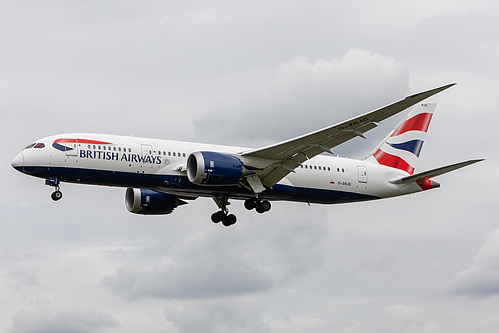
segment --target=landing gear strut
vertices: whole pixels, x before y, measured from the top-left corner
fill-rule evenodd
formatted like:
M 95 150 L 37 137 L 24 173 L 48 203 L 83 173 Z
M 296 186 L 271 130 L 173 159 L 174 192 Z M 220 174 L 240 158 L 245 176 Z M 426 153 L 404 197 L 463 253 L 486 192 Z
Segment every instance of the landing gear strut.
M 57 178 L 50 178 L 46 180 L 45 184 L 50 186 L 54 187 L 55 190 L 54 191 L 51 195 L 52 200 L 57 201 L 61 199 L 62 197 L 62 193 L 60 190 L 60 180 Z
M 252 198 L 245 200 L 244 205 L 247 210 L 257 209 L 256 210 L 259 214 L 269 211 L 271 208 L 271 204 L 269 201 L 265 200 L 261 200 L 257 198 Z
M 229 214 L 229 211 L 227 207 L 230 203 L 226 197 L 213 197 L 214 200 L 220 209 L 221 210 L 212 214 L 211 219 L 214 223 L 217 223 L 222 222 L 223 225 L 227 227 L 232 225 L 236 223 L 237 219 L 237 217 L 233 214 Z

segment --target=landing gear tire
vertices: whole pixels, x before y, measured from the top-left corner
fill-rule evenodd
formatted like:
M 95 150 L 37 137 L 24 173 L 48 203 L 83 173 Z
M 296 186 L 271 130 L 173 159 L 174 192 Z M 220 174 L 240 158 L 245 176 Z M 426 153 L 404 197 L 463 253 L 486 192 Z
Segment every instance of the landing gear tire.
M 51 197 L 53 201 L 57 201 L 61 199 L 62 197 L 62 192 L 58 190 L 54 191 L 51 195 Z
M 227 214 L 223 220 L 222 219 L 222 224 L 227 227 L 232 225 L 236 223 L 237 221 L 237 217 L 233 214 Z
M 220 209 L 221 210 L 212 214 L 211 219 L 214 223 L 217 223 L 222 222 L 223 225 L 227 227 L 232 225 L 236 223 L 237 219 L 237 217 L 233 214 L 229 214 L 229 209 L 228 211 L 227 206 L 231 204 L 230 203 L 227 197 L 223 196 L 219 196 L 217 197 L 213 197 L 214 200 L 217 205 Z
M 256 207 L 256 211 L 261 214 L 262 213 L 269 211 L 271 208 L 271 203 L 269 201 L 265 200 L 262 200 Z
M 244 205 L 244 206 L 247 210 L 251 210 L 257 207 L 259 202 L 258 199 L 254 198 L 252 198 L 245 200 Z
M 236 223 L 237 221 L 237 217 L 233 214 L 226 214 L 226 213 L 222 211 L 218 211 L 218 212 L 213 213 L 211 217 L 212 222 L 217 223 L 223 222 L 222 223 L 223 225 L 227 227 L 232 225 Z
M 212 214 L 211 217 L 212 222 L 217 223 L 221 222 L 226 216 L 223 211 L 219 211 Z

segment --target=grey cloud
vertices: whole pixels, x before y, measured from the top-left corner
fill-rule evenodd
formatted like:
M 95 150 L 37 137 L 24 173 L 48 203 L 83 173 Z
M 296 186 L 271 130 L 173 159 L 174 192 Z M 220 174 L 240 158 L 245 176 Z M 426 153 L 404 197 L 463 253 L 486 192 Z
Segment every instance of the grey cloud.
M 279 272 L 281 271 L 280 282 L 284 284 L 296 279 L 300 278 L 321 267 L 324 262 L 324 254 L 323 252 L 324 242 L 328 235 L 328 221 L 327 216 L 322 209 L 307 209 L 308 207 L 291 207 L 287 210 L 273 216 L 274 221 L 269 221 L 268 224 L 275 224 L 276 230 L 269 235 L 272 248 L 268 255 L 274 256 L 276 261 L 282 266 Z M 275 223 L 278 221 L 282 223 Z
M 440 328 L 434 324 L 425 322 L 417 308 L 401 304 L 398 304 L 387 307 L 381 311 L 384 321 L 384 332 L 405 332 L 409 333 L 424 332 L 439 332 Z
M 210 300 L 188 300 L 181 303 L 173 302 L 167 305 L 164 311 L 165 318 L 176 326 L 181 333 L 210 332 L 270 332 L 271 330 L 268 324 L 262 320 L 262 316 L 266 307 L 265 303 L 249 297 L 238 297 L 233 299 L 226 299 L 214 301 Z
M 13 322 L 11 330 L 14 333 L 81 333 L 96 332 L 105 327 L 113 327 L 117 325 L 111 315 L 100 311 L 94 308 L 85 308 L 87 309 L 78 308 L 54 309 L 50 306 L 40 306 L 33 310 L 20 310 L 13 318 Z
M 480 249 L 478 253 L 474 258 L 469 268 L 459 271 L 449 283 L 448 288 L 448 292 L 453 295 L 462 295 L 472 297 L 485 297 L 494 296 L 499 294 L 499 230 L 495 230 L 489 234 L 485 242 Z
M 26 287 L 31 287 L 39 285 L 36 277 L 37 269 L 29 265 L 34 261 L 36 261 L 36 255 L 30 254 L 25 254 L 20 251 L 7 250 L 0 253 L 0 267 L 5 273 L 5 275 L 15 281 L 13 285 L 17 289 L 22 289 Z
M 223 298 L 271 291 L 278 286 L 303 277 L 322 266 L 324 261 L 323 246 L 328 233 L 327 215 L 320 209 L 307 209 L 301 206 L 281 210 L 265 215 L 246 213 L 246 221 L 241 221 L 237 228 L 220 233 L 218 229 L 212 228 L 203 229 L 191 235 L 172 248 L 167 255 L 154 256 L 144 263 L 125 264 L 116 270 L 115 275 L 107 276 L 103 281 L 103 285 L 114 294 L 132 300 L 145 298 L 188 299 L 202 299 Z M 260 227 L 266 229 L 263 234 L 259 228 L 246 229 L 243 223 L 258 223 L 252 219 L 264 221 Z
M 299 57 L 282 63 L 273 82 L 262 82 L 262 86 L 266 87 L 257 92 L 242 95 L 238 103 L 230 104 L 220 103 L 211 107 L 193 120 L 197 135 L 205 141 L 258 145 L 285 139 L 306 133 L 371 110 L 403 97 L 407 93 L 409 77 L 407 67 L 391 58 L 359 49 L 352 48 L 341 57 L 312 61 L 304 57 Z
M 102 281 L 112 293 L 129 299 L 152 298 L 177 298 L 181 299 L 225 297 L 244 294 L 267 291 L 272 288 L 274 281 L 267 269 L 261 266 L 254 252 L 244 241 L 238 244 L 236 239 L 223 238 L 215 233 L 211 232 L 206 234 L 198 233 L 189 237 L 169 256 L 165 256 L 155 263 L 145 264 L 126 264 L 118 269 L 114 276 L 108 276 Z

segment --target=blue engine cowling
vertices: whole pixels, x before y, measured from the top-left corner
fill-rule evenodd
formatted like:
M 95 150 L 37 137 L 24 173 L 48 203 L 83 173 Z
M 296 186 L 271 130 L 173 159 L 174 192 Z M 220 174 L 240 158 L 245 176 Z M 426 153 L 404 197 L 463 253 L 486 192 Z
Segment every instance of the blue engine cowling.
M 236 157 L 221 153 L 205 151 L 198 151 L 190 154 L 187 161 L 187 175 L 190 182 L 197 185 L 218 186 L 237 185 L 244 175 L 248 174 L 248 172 L 240 160 Z
M 148 189 L 141 189 L 127 188 L 125 195 L 125 202 L 127 210 L 132 213 L 147 215 L 157 215 L 170 214 L 178 205 L 187 204 L 176 196 L 168 194 L 156 192 Z

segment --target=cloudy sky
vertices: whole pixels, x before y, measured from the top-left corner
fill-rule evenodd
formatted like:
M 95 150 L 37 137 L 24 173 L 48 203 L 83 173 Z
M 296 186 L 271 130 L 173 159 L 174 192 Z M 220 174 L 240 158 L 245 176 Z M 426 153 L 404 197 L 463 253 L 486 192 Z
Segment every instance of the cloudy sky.
M 498 4 L 493 1 L 280 1 L 52 1 L 0 1 L 0 48 L 1 172 L 0 295 L 0 331 L 17 333 L 40 332 L 350 332 L 492 332 L 499 326 L 499 226 L 496 209 L 499 202 L 499 158 L 496 144 L 499 61 Z M 64 199 L 54 204 L 50 198 L 51 188 L 12 169 L 9 162 L 23 147 L 41 137 L 64 132 L 92 132 L 241 145 L 255 147 L 299 135 L 377 108 L 410 94 L 455 81 L 458 85 L 430 99 L 438 104 L 422 155 L 419 171 L 473 158 L 487 158 L 485 162 L 437 178 L 443 188 L 421 194 L 367 203 L 332 206 L 274 203 L 271 211 L 262 215 L 247 211 L 235 200 L 230 209 L 239 217 L 237 225 L 226 229 L 209 221 L 217 206 L 210 199 L 199 199 L 165 217 L 135 216 L 124 208 L 124 189 L 63 184 Z M 339 155 L 360 158 L 372 149 L 400 119 L 395 117 L 368 134 L 368 140 L 357 139 L 336 149 Z

